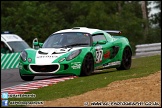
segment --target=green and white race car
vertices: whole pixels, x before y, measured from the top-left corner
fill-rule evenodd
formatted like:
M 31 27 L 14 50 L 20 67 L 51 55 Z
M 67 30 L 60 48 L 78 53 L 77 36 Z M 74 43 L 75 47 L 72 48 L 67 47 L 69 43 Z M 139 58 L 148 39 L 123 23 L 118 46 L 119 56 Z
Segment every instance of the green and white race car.
M 34 76 L 59 75 L 67 75 L 86 76 L 91 74 L 95 69 L 110 68 L 115 68 L 118 70 L 125 70 L 130 69 L 132 60 L 132 51 L 128 39 L 122 36 L 113 36 L 109 34 L 114 33 L 120 33 L 120 31 L 107 30 L 103 30 L 83 27 L 75 27 L 71 29 L 69 29 L 61 30 L 54 33 L 47 38 L 44 43 L 34 42 L 34 46 L 36 46 L 40 47 L 36 49 L 28 48 L 21 52 L 20 57 L 19 70 L 21 78 L 26 81 L 34 80 Z

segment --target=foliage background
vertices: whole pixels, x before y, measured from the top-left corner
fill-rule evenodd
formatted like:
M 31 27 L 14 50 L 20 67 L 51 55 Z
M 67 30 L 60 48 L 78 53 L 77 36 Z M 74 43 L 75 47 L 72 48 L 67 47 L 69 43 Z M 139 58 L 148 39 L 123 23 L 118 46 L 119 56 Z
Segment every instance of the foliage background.
M 155 9 L 156 8 L 160 9 L 160 12 L 151 16 L 151 18 L 143 19 L 140 1 L 1 1 L 1 31 L 11 31 L 20 36 L 32 47 L 32 40 L 37 37 L 40 42 L 44 42 L 47 37 L 53 33 L 61 29 L 65 29 L 75 27 L 81 27 L 81 26 L 106 30 L 110 29 L 111 30 L 122 30 L 122 35 L 128 38 L 133 48 L 133 52 L 135 52 L 135 45 L 140 44 L 152 43 L 161 42 L 161 1 L 155 1 L 156 5 Z M 146 22 L 148 25 L 148 31 L 146 34 L 145 27 Z M 152 24 L 156 24 L 156 26 L 152 28 Z M 147 9 L 147 14 L 149 13 L 150 9 Z M 150 3 L 146 1 L 147 5 Z

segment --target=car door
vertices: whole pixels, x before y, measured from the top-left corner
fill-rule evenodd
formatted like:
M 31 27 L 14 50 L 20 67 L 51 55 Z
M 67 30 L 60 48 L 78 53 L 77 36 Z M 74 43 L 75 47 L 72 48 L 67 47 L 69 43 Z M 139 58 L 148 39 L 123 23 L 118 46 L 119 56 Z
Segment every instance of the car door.
M 93 42 L 97 42 L 95 46 L 94 47 L 93 51 L 94 53 L 95 67 L 98 66 L 100 66 L 108 62 L 109 62 L 112 51 L 112 47 L 113 45 L 109 43 L 104 33 L 100 32 L 97 33 L 93 34 L 92 33 L 92 38 Z M 102 44 L 102 41 L 105 41 L 105 43 L 103 42 Z

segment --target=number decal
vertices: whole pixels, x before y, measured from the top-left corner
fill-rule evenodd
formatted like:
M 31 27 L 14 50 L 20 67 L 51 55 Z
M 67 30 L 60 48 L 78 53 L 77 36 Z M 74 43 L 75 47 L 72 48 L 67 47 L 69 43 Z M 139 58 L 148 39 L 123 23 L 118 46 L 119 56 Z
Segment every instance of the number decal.
M 96 63 L 98 63 L 102 61 L 103 50 L 100 50 L 96 51 Z
M 98 51 L 96 48 L 96 63 L 100 63 L 102 61 L 103 51 L 102 49 L 98 49 Z

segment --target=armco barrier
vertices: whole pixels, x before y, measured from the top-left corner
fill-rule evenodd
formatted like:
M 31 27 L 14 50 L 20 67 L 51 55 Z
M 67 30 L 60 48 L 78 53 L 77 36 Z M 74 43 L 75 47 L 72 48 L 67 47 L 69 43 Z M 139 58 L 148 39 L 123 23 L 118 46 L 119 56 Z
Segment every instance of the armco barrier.
M 136 56 L 143 56 L 152 55 L 161 54 L 161 43 L 154 43 L 150 44 L 146 44 L 136 45 Z
M 7 69 L 18 68 L 19 60 L 20 53 L 16 53 L 2 54 L 1 52 L 1 69 Z

